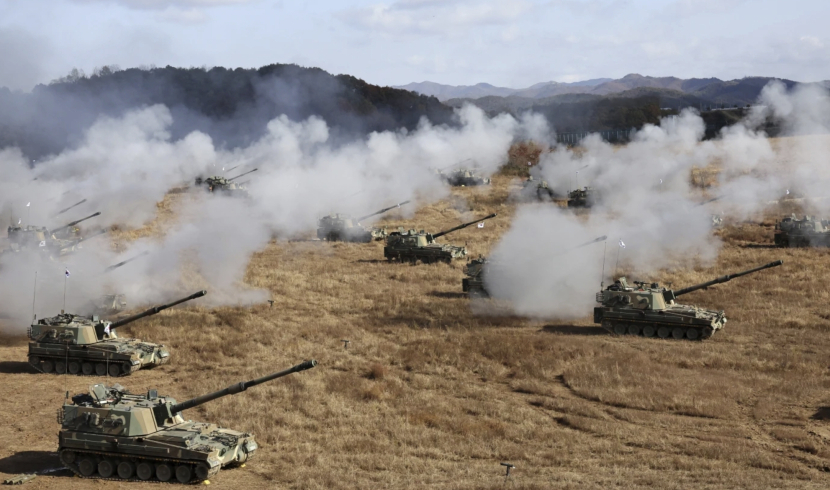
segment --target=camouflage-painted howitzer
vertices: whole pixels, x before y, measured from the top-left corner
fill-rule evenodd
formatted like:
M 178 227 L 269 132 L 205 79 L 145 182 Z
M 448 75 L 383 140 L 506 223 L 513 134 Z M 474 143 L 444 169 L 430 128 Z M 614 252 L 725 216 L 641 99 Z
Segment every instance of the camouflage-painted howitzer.
M 495 212 L 487 216 L 434 234 L 430 234 L 423 231 L 417 232 L 413 230 L 393 232 L 387 238 L 387 242 L 384 248 L 384 257 L 389 261 L 396 260 L 402 262 L 408 262 L 415 263 L 419 261 L 426 263 L 441 261 L 449 263 L 452 259 L 467 256 L 467 248 L 437 243 L 435 240 L 445 235 L 497 216 Z
M 243 465 L 254 457 L 258 447 L 254 434 L 222 428 L 212 423 L 185 421 L 181 412 L 218 398 L 239 393 L 259 384 L 312 368 L 318 363 L 311 359 L 288 369 L 249 381 L 237 383 L 224 389 L 179 403 L 174 398 L 158 395 L 157 390 L 150 390 L 145 394 L 133 395 L 119 385 L 109 387 L 101 384 L 91 386 L 89 392 L 77 395 L 66 401 L 59 412 L 60 431 L 58 452 L 62 463 L 77 475 L 84 478 L 193 483 L 202 482 L 215 475 L 223 468 Z
M 40 372 L 62 374 L 67 372 L 71 374 L 125 376 L 143 368 L 153 367 L 169 362 L 169 352 L 164 345 L 156 344 L 130 338 L 117 338 L 116 329 L 143 318 L 155 314 L 184 302 L 204 296 L 207 291 L 200 291 L 189 296 L 170 303 L 154 307 L 139 313 L 114 322 L 102 321 L 96 318 L 65 313 L 39 320 L 29 328 L 28 363 Z
M 351 215 L 338 213 L 323 217 L 318 222 L 317 235 L 318 239 L 330 241 L 369 242 L 373 240 L 380 240 L 386 237 L 386 232 L 385 228 L 378 228 L 366 229 L 360 223 L 361 221 L 377 215 L 379 215 L 400 207 L 411 202 L 408 200 L 352 220 Z
M 769 268 L 780 266 L 784 263 L 779 260 L 752 269 L 719 277 L 710 281 L 674 291 L 660 286 L 656 283 L 634 282 L 634 286 L 629 285 L 625 277 L 621 277 L 611 286 L 597 293 L 596 301 L 602 305 L 594 308 L 594 323 L 601 324 L 605 330 L 620 335 L 626 334 L 653 337 L 696 340 L 709 338 L 718 330 L 724 328 L 727 320 L 723 311 L 706 310 L 702 308 L 674 303 L 677 297 L 749 274 Z

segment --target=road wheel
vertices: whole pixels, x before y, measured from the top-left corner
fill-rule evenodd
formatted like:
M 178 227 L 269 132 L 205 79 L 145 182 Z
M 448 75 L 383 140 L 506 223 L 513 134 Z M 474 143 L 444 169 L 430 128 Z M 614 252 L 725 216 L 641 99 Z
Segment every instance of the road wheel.
M 621 336 L 626 334 L 627 330 L 626 326 L 618 323 L 614 325 L 614 333 Z
M 162 463 L 156 466 L 156 475 L 159 480 L 163 482 L 169 481 L 172 477 L 172 471 L 171 467 L 167 464 Z
M 139 479 L 143 480 L 147 480 L 151 479 L 154 473 L 154 468 L 147 462 L 142 462 L 137 465 L 136 469 L 136 473 Z
M 107 368 L 106 364 L 102 363 L 96 363 L 95 366 L 95 374 L 99 376 L 105 376 L 107 373 Z
M 66 362 L 62 361 L 56 361 L 55 364 L 55 372 L 58 374 L 62 374 L 66 373 L 67 367 L 67 366 Z
M 188 483 L 192 479 L 193 473 L 192 468 L 188 465 L 178 465 L 175 471 L 177 480 L 181 483 Z
M 639 336 L 641 332 L 641 328 L 639 325 L 635 324 L 630 324 L 627 329 L 629 335 Z
M 109 375 L 112 377 L 117 377 L 121 375 L 121 367 L 119 363 L 110 363 L 108 369 Z
M 114 463 L 111 460 L 105 459 L 98 463 L 98 472 L 102 477 L 107 478 L 111 477 L 115 471 Z
M 686 332 L 686 337 L 690 340 L 697 340 L 700 336 L 698 329 L 694 328 L 689 328 Z
M 90 476 L 94 474 L 96 470 L 96 465 L 92 459 L 88 457 L 83 457 L 85 458 L 81 459 L 78 465 L 79 472 L 84 476 Z
M 209 467 L 204 464 L 200 464 L 196 466 L 195 472 L 197 479 L 201 481 L 207 479 L 209 475 Z
M 642 332 L 645 337 L 654 337 L 656 332 L 656 330 L 654 326 L 648 325 L 643 327 Z
M 657 333 L 658 337 L 665 339 L 671 334 L 671 330 L 667 327 L 663 326 L 658 328 Z
M 95 369 L 94 368 L 93 364 L 88 362 L 84 362 L 81 366 L 81 370 L 84 375 L 92 375 Z
M 74 463 L 76 459 L 76 453 L 71 451 L 63 451 L 60 453 L 61 461 L 66 464 L 70 465 Z
M 128 479 L 132 478 L 135 472 L 135 466 L 132 462 L 128 461 L 124 461 L 117 465 L 117 472 L 119 477 L 123 479 Z
M 53 372 L 54 368 L 54 363 L 50 360 L 46 360 L 45 359 L 41 365 L 41 368 L 44 373 L 49 373 Z
M 672 331 L 672 337 L 675 339 L 679 340 L 684 338 L 685 336 L 685 332 L 683 328 L 679 327 L 675 327 Z
M 70 361 L 68 365 L 68 369 L 69 373 L 74 375 L 79 373 L 81 369 L 81 365 L 79 361 L 73 361 L 75 360 L 71 361 Z

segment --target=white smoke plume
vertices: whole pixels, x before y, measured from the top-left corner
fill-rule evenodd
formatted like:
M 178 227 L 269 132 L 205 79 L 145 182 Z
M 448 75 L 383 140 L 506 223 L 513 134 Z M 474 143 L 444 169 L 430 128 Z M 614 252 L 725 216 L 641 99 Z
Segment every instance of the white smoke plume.
M 790 189 L 797 189 L 806 196 L 825 197 L 830 170 L 830 100 L 825 89 L 807 85 L 788 92 L 781 83 L 774 83 L 763 89 L 759 102 L 745 122 L 726 128 L 713 141 L 702 141 L 705 123 L 692 109 L 662 120 L 659 126 L 647 125 L 635 134 L 628 145 L 617 147 L 605 143 L 596 134 L 585 139 L 577 150 L 560 147 L 544 156 L 535 172 L 561 195 L 577 187 L 591 186 L 597 190 L 602 200 L 587 216 L 550 205 L 527 205 L 520 208 L 511 228 L 492 252 L 484 283 L 494 296 L 509 300 L 518 313 L 536 317 L 570 319 L 589 314 L 602 279 L 607 286 L 619 267 L 644 279 L 659 269 L 683 264 L 708 263 L 716 258 L 720 245 L 711 228 L 711 213 L 723 211 L 740 220 L 756 216 Z M 690 170 L 713 164 L 720 166 L 718 185 L 708 191 L 707 196 L 691 185 Z M 603 258 L 602 246 L 592 245 L 574 250 L 574 246 L 602 235 L 608 235 L 607 252 Z M 781 137 L 771 142 L 763 130 L 769 120 L 781 127 Z M 814 209 L 826 215 L 830 210 L 830 200 L 815 200 Z M 720 197 L 716 203 L 700 205 L 705 197 Z
M 506 114 L 490 119 L 479 109 L 469 105 L 457 111 L 458 126 L 435 126 L 424 119 L 414 131 L 382 132 L 351 141 L 334 141 L 324 120 L 316 117 L 294 122 L 283 116 L 269 122 L 265 136 L 249 146 L 230 150 L 217 147 L 207 135 L 196 131 L 177 141 L 171 137 L 172 114 L 166 107 L 157 105 L 131 111 L 118 118 L 100 118 L 73 149 L 30 163 L 14 147 L 0 150 L 0 217 L 6 222 L 45 226 L 52 229 L 100 210 L 101 215 L 80 225 L 86 230 L 116 226 L 121 230 L 137 229 L 151 222 L 159 212 L 158 205 L 173 188 L 182 189 L 159 234 L 122 243 L 116 249 L 106 236 L 84 240 L 81 251 L 49 261 L 34 254 L 8 253 L 0 256 L 0 293 L 5 299 L 1 313 L 21 329 L 30 321 L 35 271 L 38 275 L 36 314 L 53 315 L 61 309 L 81 313 L 89 301 L 104 293 L 126 293 L 130 308 L 164 302 L 205 288 L 209 295 L 197 301 L 203 304 L 247 304 L 266 300 L 268 292 L 253 290 L 242 283 L 250 256 L 275 237 L 313 236 L 319 217 L 333 212 L 350 213 L 357 218 L 405 200 L 413 202 L 400 210 L 411 214 L 418 206 L 448 196 L 449 188 L 434 170 L 470 159 L 486 174 L 494 173 L 506 160 L 508 148 L 516 138 L 531 135 L 546 137 L 545 120 L 529 115 L 518 120 Z M 193 187 L 194 178 L 215 175 L 230 177 L 255 168 L 259 170 L 238 180 L 249 181 L 250 200 L 205 192 Z M 137 256 L 132 262 L 108 272 L 106 267 Z M 83 200 L 87 201 L 62 214 L 58 212 Z

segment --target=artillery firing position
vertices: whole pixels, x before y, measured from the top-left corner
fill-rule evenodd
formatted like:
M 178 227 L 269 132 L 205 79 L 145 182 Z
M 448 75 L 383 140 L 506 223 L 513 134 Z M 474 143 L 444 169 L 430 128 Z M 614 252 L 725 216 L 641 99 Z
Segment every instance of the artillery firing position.
M 619 335 L 641 335 L 645 337 L 653 337 L 695 340 L 707 339 L 725 326 L 727 320 L 723 311 L 708 310 L 694 306 L 675 304 L 677 297 L 749 274 L 782 265 L 783 261 L 779 260 L 752 269 L 719 277 L 707 282 L 674 291 L 660 286 L 656 283 L 634 282 L 634 286 L 629 285 L 625 277 L 621 277 L 612 285 L 596 294 L 596 301 L 602 305 L 594 308 L 594 323 L 600 324 L 606 331 Z
M 384 257 L 389 261 L 396 260 L 400 262 L 410 262 L 414 264 L 419 260 L 423 263 L 442 261 L 449 263 L 452 259 L 467 256 L 467 248 L 437 243 L 436 239 L 445 235 L 497 216 L 497 214 L 493 213 L 485 217 L 433 234 L 426 233 L 423 229 L 419 232 L 413 230 L 393 232 L 387 238 L 386 246 L 384 248 Z
M 356 219 L 352 219 L 350 215 L 338 213 L 326 216 L 322 218 L 318 221 L 317 238 L 321 240 L 332 241 L 342 241 L 367 243 L 373 240 L 381 240 L 387 237 L 387 233 L 385 228 L 378 228 L 366 229 L 359 223 L 364 220 L 400 207 L 411 202 L 408 200 L 402 202 Z
M 90 386 L 89 392 L 76 395 L 65 401 L 59 412 L 60 430 L 58 452 L 62 463 L 77 475 L 84 478 L 191 483 L 202 482 L 215 475 L 223 468 L 243 465 L 255 455 L 258 445 L 253 434 L 222 428 L 215 424 L 185 420 L 181 412 L 219 398 L 240 393 L 251 387 L 297 372 L 313 368 L 318 362 L 309 360 L 285 370 L 252 380 L 235 384 L 221 390 L 178 403 L 173 398 L 157 394 L 157 390 L 150 390 L 145 394 L 132 394 L 120 385 L 108 386 L 101 384 Z
M 28 363 L 41 373 L 76 374 L 106 376 L 126 376 L 142 368 L 154 367 L 168 362 L 170 354 L 164 345 L 151 343 L 131 338 L 117 338 L 116 329 L 148 316 L 154 315 L 164 310 L 185 302 L 204 296 L 207 292 L 203 290 L 173 302 L 151 308 L 142 312 L 114 322 L 101 321 L 94 317 L 88 317 L 65 313 L 39 320 L 29 328 Z

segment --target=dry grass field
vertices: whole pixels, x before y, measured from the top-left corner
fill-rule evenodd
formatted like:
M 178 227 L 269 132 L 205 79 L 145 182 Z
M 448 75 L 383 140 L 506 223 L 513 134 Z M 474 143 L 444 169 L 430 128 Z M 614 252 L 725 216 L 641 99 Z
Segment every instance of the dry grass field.
M 375 489 L 380 488 L 604 488 L 827 488 L 830 483 L 830 255 L 827 249 L 772 249 L 773 208 L 761 224 L 733 224 L 718 232 L 725 243 L 713 267 L 663 272 L 653 279 L 686 285 L 781 258 L 785 266 L 691 294 L 683 301 L 728 312 L 729 324 L 707 342 L 689 342 L 609 336 L 592 323 L 589 310 L 576 322 L 536 322 L 506 314 L 476 314 L 460 291 L 463 263 L 420 265 L 387 264 L 382 258 L 382 243 L 273 242 L 253 257 L 245 274 L 248 285 L 269 290 L 275 303 L 223 308 L 181 307 L 138 322 L 130 328 L 131 335 L 169 345 L 174 356 L 170 364 L 118 380 L 137 393 L 154 387 L 181 400 L 315 358 L 320 366 L 192 410 L 185 415 L 256 433 L 262 449 L 245 468 L 222 471 L 210 483 L 219 488 Z M 38 375 L 25 368 L 26 339 L 4 337 L 0 351 L 0 474 L 58 468 L 55 412 L 66 390 L 80 392 L 94 379 Z M 497 177 L 491 189 L 454 189 L 452 198 L 420 209 L 410 221 L 386 217 L 385 224 L 438 230 L 477 214 L 500 213 L 482 229 L 471 227 L 445 237 L 447 242 L 468 243 L 473 255 L 488 253 L 508 227 L 515 208 L 508 198 L 511 177 Z M 82 481 L 58 470 L 29 484 L 29 488 L 155 488 L 148 485 Z M 507 485 L 501 461 L 517 465 Z

